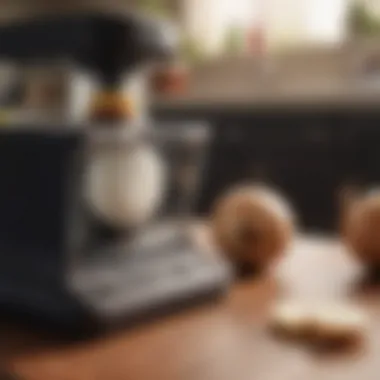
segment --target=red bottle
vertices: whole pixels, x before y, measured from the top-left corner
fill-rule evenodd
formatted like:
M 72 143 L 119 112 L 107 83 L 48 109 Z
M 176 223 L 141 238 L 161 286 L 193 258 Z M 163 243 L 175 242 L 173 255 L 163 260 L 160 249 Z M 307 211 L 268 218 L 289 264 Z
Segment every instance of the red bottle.
M 248 34 L 248 51 L 251 55 L 258 56 L 262 56 L 265 54 L 266 50 L 266 40 L 264 31 L 262 27 L 253 27 Z

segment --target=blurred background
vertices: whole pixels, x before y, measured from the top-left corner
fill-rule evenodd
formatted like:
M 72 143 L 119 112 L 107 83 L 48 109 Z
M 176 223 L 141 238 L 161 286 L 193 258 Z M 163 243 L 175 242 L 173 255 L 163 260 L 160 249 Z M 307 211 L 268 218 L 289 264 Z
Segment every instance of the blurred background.
M 3 21 L 36 13 L 55 11 L 62 12 L 80 8 L 96 8 L 122 11 L 134 8 L 148 11 L 153 15 L 172 20 L 181 32 L 181 51 L 177 68 L 181 68 L 182 86 L 177 86 L 175 93 L 176 99 L 179 94 L 204 99 L 220 97 L 244 99 L 273 90 L 277 94 L 284 92 L 322 91 L 335 86 L 346 85 L 348 80 L 362 79 L 362 73 L 375 72 L 378 40 L 380 33 L 380 0 L 374 0 L 177 0 L 87 0 L 77 1 L 20 0 L 16 1 L 1 1 L 1 12 L 0 17 Z M 159 95 L 169 95 L 170 91 L 159 90 Z
M 380 0 L 106 0 L 35 0 L 1 1 L 0 23 L 45 12 L 63 13 L 79 9 L 97 9 L 115 12 L 126 12 L 137 9 L 170 23 L 167 33 L 180 32 L 180 48 L 175 59 L 149 72 L 150 76 L 139 73 L 126 84 L 127 91 L 142 111 L 137 115 L 146 116 L 148 107 L 157 121 L 206 121 L 214 128 L 215 138 L 210 150 L 208 174 L 205 178 L 197 211 L 207 215 L 216 197 L 234 184 L 249 180 L 261 181 L 282 189 L 301 215 L 304 225 L 319 229 L 333 228 L 339 203 L 336 196 L 343 188 L 364 183 L 365 188 L 378 182 L 377 143 L 372 148 L 372 127 L 377 125 L 378 94 L 380 90 Z M 32 109 L 34 117 L 40 107 L 45 114 L 48 108 L 61 120 L 69 115 L 76 121 L 85 118 L 91 91 L 91 81 L 87 80 L 88 73 L 75 69 L 68 75 L 59 68 L 17 68 L 17 75 L 11 75 L 15 68 L 1 61 L 0 78 L 0 118 L 15 117 L 14 109 Z M 293 113 L 280 111 L 278 107 L 291 103 Z M 360 116 L 349 113 L 359 105 Z M 305 111 L 305 102 L 314 110 L 311 114 Z M 343 105 L 346 112 L 340 112 L 335 105 Z M 316 190 L 319 194 L 318 204 L 313 200 Z M 359 153 L 358 136 L 362 139 Z M 269 113 L 261 112 L 263 105 Z M 367 104 L 371 110 L 362 108 Z

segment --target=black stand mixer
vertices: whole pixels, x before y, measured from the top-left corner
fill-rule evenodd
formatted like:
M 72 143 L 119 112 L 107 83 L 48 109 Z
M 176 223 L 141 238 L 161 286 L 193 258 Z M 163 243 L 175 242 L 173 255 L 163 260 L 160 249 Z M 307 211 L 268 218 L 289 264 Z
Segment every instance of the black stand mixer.
M 0 59 L 24 66 L 64 61 L 90 71 L 98 79 L 95 101 L 90 104 L 89 119 L 80 125 L 72 125 L 65 120 L 37 122 L 32 119 L 3 126 L 0 130 L 0 174 L 2 181 L 0 192 L 0 310 L 23 315 L 30 319 L 69 329 L 87 325 L 92 321 L 98 326 L 110 326 L 118 322 L 130 322 L 185 304 L 219 296 L 228 288 L 230 274 L 228 266 L 216 256 L 206 254 L 194 245 L 186 233 L 189 215 L 190 200 L 194 201 L 195 171 L 199 173 L 210 132 L 203 124 L 157 126 L 151 122 L 141 125 L 134 121 L 120 94 L 120 80 L 144 63 L 166 57 L 173 49 L 157 24 L 143 17 L 132 14 L 120 16 L 100 14 L 74 14 L 62 16 L 47 16 L 0 27 Z

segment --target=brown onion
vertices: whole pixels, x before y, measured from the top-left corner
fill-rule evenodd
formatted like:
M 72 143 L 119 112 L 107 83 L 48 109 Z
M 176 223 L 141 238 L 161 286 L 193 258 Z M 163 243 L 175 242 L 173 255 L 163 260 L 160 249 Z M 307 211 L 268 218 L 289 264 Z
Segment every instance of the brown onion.
M 283 255 L 292 239 L 294 231 L 294 219 L 293 214 L 288 204 L 279 194 L 268 188 L 254 185 L 236 188 L 229 192 L 218 201 L 212 218 L 213 232 L 216 244 L 231 261 L 237 264 L 261 270 L 269 267 Z

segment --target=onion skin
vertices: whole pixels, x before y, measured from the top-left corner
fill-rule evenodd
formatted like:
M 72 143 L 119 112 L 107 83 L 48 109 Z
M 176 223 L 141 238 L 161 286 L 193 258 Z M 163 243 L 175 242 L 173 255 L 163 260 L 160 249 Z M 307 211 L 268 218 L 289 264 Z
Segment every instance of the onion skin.
M 349 203 L 343 213 L 341 231 L 343 240 L 352 255 L 360 262 L 368 266 L 380 268 L 380 193 L 377 192 L 358 197 Z
M 268 268 L 282 257 L 292 239 L 295 229 L 293 214 L 286 202 L 279 194 L 260 186 L 249 186 L 234 189 L 218 200 L 212 218 L 212 227 L 215 243 L 222 251 L 224 255 L 234 263 L 238 265 L 260 271 Z

